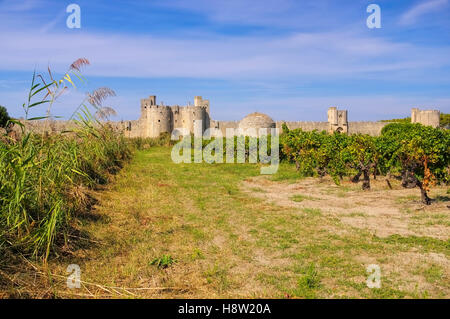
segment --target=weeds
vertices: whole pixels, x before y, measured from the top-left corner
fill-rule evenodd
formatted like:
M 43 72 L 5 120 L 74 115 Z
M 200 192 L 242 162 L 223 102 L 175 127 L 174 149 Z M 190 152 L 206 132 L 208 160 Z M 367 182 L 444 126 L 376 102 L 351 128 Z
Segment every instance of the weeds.
M 156 265 L 158 268 L 163 269 L 170 267 L 172 264 L 176 263 L 176 261 L 172 256 L 168 255 L 163 255 L 160 257 L 154 258 L 150 263 L 150 265 Z
M 298 279 L 297 286 L 293 292 L 295 296 L 307 298 L 316 298 L 316 294 L 315 290 L 320 287 L 320 279 L 317 271 L 314 264 L 312 262 L 307 269 L 305 274 Z
M 61 80 L 54 80 L 49 69 L 50 80 L 46 80 L 40 75 L 33 74 L 31 87 L 27 100 L 24 104 L 25 121 L 10 120 L 19 131 L 15 139 L 5 134 L 0 139 L 0 249 L 9 248 L 27 254 L 48 258 L 54 243 L 67 244 L 66 236 L 70 230 L 70 223 L 74 216 L 87 210 L 91 203 L 89 190 L 107 182 L 110 175 L 118 171 L 131 155 L 131 147 L 120 134 L 107 125 L 102 124 L 92 116 L 87 106 L 83 105 L 73 121 L 74 129 L 70 133 L 46 134 L 38 135 L 29 130 L 31 123 L 40 120 L 50 119 L 51 104 L 67 87 L 66 82 L 75 86 L 68 72 Z M 46 116 L 29 118 L 30 111 L 36 107 L 48 104 Z M 77 61 L 78 71 L 81 65 Z
M 318 199 L 317 198 L 310 196 L 299 194 L 295 194 L 297 195 L 293 195 L 290 199 L 295 202 L 301 202 L 305 200 L 309 200 L 313 201 Z

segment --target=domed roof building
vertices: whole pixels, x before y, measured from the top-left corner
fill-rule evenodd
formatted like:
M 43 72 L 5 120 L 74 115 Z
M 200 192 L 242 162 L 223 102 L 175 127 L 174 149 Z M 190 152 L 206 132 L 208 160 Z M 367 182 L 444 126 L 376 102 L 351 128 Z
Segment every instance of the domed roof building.
M 255 112 L 248 115 L 242 119 L 239 123 L 239 128 L 242 135 L 254 136 L 258 136 L 259 130 L 260 128 L 264 128 L 268 129 L 277 127 L 272 118 L 267 115 L 262 113 Z M 268 130 L 268 135 L 271 132 Z

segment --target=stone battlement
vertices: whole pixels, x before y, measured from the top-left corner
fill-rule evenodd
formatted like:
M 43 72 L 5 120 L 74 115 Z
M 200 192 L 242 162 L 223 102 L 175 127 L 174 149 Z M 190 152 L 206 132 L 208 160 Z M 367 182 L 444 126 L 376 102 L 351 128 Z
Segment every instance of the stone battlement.
M 200 96 L 194 97 L 194 105 L 179 106 L 179 105 L 168 106 L 156 103 L 156 96 L 141 99 L 141 115 L 138 120 L 121 122 L 108 122 L 115 128 L 124 132 L 126 137 L 157 137 L 162 133 L 166 132 L 170 133 L 176 129 L 193 134 L 195 133 L 202 134 L 208 128 L 219 130 L 224 137 L 228 128 L 244 134 L 251 132 L 252 134 L 260 128 L 278 128 L 281 133 L 283 124 L 286 124 L 289 129 L 301 129 L 305 131 L 313 131 L 313 130 L 354 134 L 361 133 L 375 136 L 380 135 L 381 129 L 390 122 L 382 122 L 362 121 L 348 122 L 348 110 L 340 110 L 336 107 L 330 107 L 327 111 L 327 121 L 273 121 L 267 114 L 253 113 L 248 115 L 239 121 L 218 121 L 210 118 L 210 100 L 205 100 Z M 411 122 L 435 127 L 439 127 L 440 112 L 436 110 L 420 110 L 414 107 L 411 111 Z M 47 132 L 60 132 L 68 129 L 73 125 L 64 121 L 37 121 L 28 124 L 32 130 L 40 133 Z M 195 125 L 197 121 L 201 121 L 201 126 Z M 195 128 L 199 132 L 194 132 Z
M 353 134 L 362 133 L 376 136 L 380 134 L 382 129 L 389 122 L 348 122 L 348 110 L 341 110 L 336 107 L 330 107 L 327 112 L 327 121 L 320 122 L 310 121 L 280 121 L 274 122 L 271 118 L 264 114 L 258 113 L 252 113 L 240 121 L 218 121 L 210 119 L 210 107 L 209 100 L 205 100 L 200 96 L 194 97 L 194 105 L 181 106 L 177 105 L 173 106 L 158 105 L 156 102 L 156 96 L 150 96 L 149 99 L 141 99 L 141 118 L 135 123 L 131 125 L 130 136 L 158 137 L 160 133 L 169 132 L 176 128 L 182 128 L 194 134 L 194 122 L 198 120 L 202 120 L 202 132 L 209 128 L 218 129 L 225 137 L 227 129 L 240 129 L 240 132 L 252 131 L 252 129 L 276 127 L 282 131 L 282 125 L 286 124 L 289 129 L 301 129 L 307 131 L 319 130 L 317 131 L 338 132 Z M 421 110 L 414 108 L 411 115 L 411 123 L 420 123 L 435 127 L 439 127 L 439 111 L 433 110 Z

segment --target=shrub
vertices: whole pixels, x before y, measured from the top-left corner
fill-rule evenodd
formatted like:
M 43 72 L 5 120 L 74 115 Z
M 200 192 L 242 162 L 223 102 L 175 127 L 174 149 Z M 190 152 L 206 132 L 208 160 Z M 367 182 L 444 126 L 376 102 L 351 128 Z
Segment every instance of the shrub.
M 168 255 L 163 255 L 160 257 L 155 258 L 149 263 L 152 265 L 156 265 L 157 267 L 162 269 L 167 268 L 176 262 L 176 261 L 172 256 Z
M 50 107 L 58 93 L 64 86 L 64 81 L 50 81 L 48 85 L 41 76 L 42 83 L 36 83 L 37 78 L 34 73 L 28 101 L 24 104 L 25 118 L 23 122 L 12 120 L 22 130 L 18 140 L 3 136 L 0 140 L 0 249 L 10 248 L 25 254 L 31 254 L 47 259 L 55 243 L 63 243 L 70 229 L 72 219 L 78 214 L 87 210 L 90 204 L 89 189 L 95 188 L 98 184 L 107 182 L 110 175 L 118 171 L 131 156 L 130 146 L 124 138 L 110 127 L 96 120 L 85 105 L 77 112 L 74 121 L 76 127 L 72 132 L 49 135 L 37 135 L 27 130 L 29 122 L 45 119 L 47 117 L 27 118 L 31 108 L 46 104 Z M 39 96 L 40 92 L 49 92 L 44 96 L 52 96 L 49 100 L 42 99 L 34 103 L 31 98 Z M 66 74 L 63 79 L 71 77 Z
M 5 107 L 1 106 L 0 107 L 0 127 L 2 128 L 6 128 L 6 126 L 10 118 L 7 111 Z
M 319 176 L 330 175 L 337 185 L 343 176 L 349 176 L 355 174 L 351 181 L 358 182 L 363 175 L 362 189 L 370 189 L 370 174 L 375 178 L 377 174 L 401 174 L 403 187 L 418 187 L 421 192 L 423 202 L 429 205 L 431 201 L 427 194 L 431 186 L 437 183 L 450 183 L 450 131 L 443 129 L 408 123 L 392 123 L 384 127 L 380 137 L 374 137 L 364 134 L 345 135 L 337 133 L 329 134 L 325 132 L 305 132 L 299 129 L 284 132 L 280 138 L 282 149 L 282 158 L 295 163 L 300 174 L 306 176 Z

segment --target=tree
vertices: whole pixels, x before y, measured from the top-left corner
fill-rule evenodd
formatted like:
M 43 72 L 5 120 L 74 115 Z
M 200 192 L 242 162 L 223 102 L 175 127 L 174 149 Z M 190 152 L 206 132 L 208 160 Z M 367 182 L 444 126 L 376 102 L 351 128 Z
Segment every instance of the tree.
M 353 179 L 354 182 L 359 181 L 359 177 L 363 174 L 363 179 L 362 190 L 370 190 L 370 174 L 371 170 L 376 171 L 380 156 L 376 146 L 376 138 L 368 135 L 358 134 L 350 136 L 350 142 L 345 149 L 343 153 L 345 160 L 351 168 L 357 170 L 357 175 Z
M 7 111 L 5 107 L 1 106 L 0 107 L 0 127 L 5 128 L 7 124 L 10 119 L 10 118 Z
M 450 126 L 450 114 L 442 113 L 440 115 L 440 126 L 445 128 L 449 128 Z
M 428 205 L 432 202 L 428 196 L 428 192 L 431 186 L 440 182 L 448 183 L 450 178 L 448 173 L 450 160 L 450 132 L 446 130 L 424 126 L 420 124 L 403 124 L 398 123 L 388 125 L 383 128 L 381 136 L 379 140 L 379 149 L 383 158 L 383 170 L 387 171 L 400 172 L 402 179 L 402 186 L 408 188 L 417 187 L 420 189 L 422 202 Z

